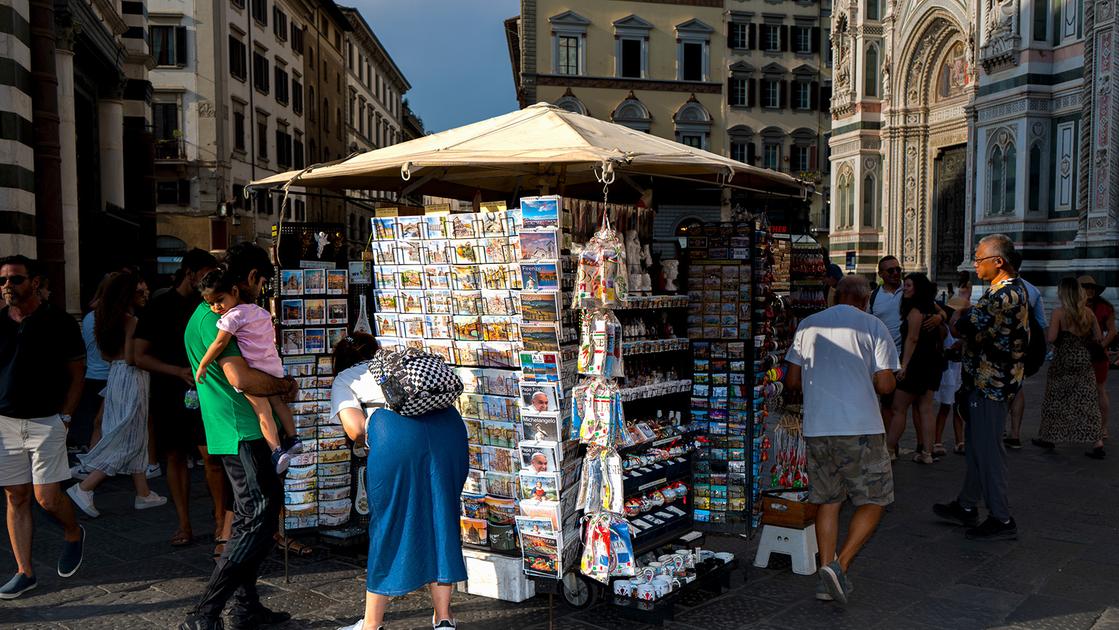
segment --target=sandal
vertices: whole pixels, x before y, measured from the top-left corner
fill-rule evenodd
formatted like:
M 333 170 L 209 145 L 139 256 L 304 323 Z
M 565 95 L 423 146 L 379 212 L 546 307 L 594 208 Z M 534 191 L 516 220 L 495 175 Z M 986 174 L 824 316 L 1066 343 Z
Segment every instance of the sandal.
M 961 443 L 957 443 L 954 449 L 954 452 L 959 455 L 964 455 L 966 451 L 964 442 L 959 442 Z
M 280 550 L 285 549 L 294 554 L 300 556 L 309 556 L 315 552 L 313 548 L 288 537 L 277 534 L 275 537 L 277 546 Z
M 215 538 L 215 545 L 212 557 L 215 561 L 223 555 L 228 539 L 223 539 Z
M 171 546 L 180 547 L 190 545 L 193 541 L 193 535 L 179 528 L 172 536 L 169 541 Z
M 932 464 L 936 461 L 930 453 L 925 451 L 920 451 L 913 454 L 913 461 L 924 465 L 928 465 Z
M 935 457 L 940 457 L 944 456 L 948 453 L 942 443 L 935 443 L 933 446 L 932 455 Z

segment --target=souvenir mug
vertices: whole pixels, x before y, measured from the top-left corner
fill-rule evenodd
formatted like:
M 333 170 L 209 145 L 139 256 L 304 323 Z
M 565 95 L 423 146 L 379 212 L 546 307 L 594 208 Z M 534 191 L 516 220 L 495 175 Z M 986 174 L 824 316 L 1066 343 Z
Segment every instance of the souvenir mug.
M 641 584 L 636 587 L 635 592 L 635 596 L 640 600 L 649 602 L 654 601 L 657 597 L 656 590 L 653 584 L 649 583 L 647 584 Z
M 614 582 L 613 589 L 615 595 L 626 597 L 633 597 L 635 590 L 635 586 L 633 581 L 628 579 L 619 579 Z
M 729 552 L 721 552 L 715 554 L 715 558 L 719 560 L 724 563 L 730 563 L 734 558 L 734 554 Z
M 697 549 L 697 554 L 698 562 L 702 562 L 711 559 L 715 557 L 715 553 L 713 551 L 701 549 Z
M 664 563 L 657 561 L 648 563 L 648 568 L 653 570 L 653 576 L 659 576 L 665 574 L 666 570 Z
M 694 569 L 695 567 L 696 559 L 695 555 L 692 551 L 686 550 L 677 551 L 675 555 L 680 556 L 684 561 L 686 569 Z
M 659 576 L 654 580 L 653 585 L 657 598 L 663 598 L 672 592 L 672 578 L 665 576 Z

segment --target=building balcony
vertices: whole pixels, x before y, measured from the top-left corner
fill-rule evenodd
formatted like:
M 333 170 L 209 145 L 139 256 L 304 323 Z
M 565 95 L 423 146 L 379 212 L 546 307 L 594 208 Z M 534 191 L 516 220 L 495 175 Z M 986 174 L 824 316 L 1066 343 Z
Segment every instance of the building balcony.
M 185 143 L 182 138 L 172 138 L 170 139 L 157 139 L 155 142 L 155 159 L 158 161 L 186 161 Z

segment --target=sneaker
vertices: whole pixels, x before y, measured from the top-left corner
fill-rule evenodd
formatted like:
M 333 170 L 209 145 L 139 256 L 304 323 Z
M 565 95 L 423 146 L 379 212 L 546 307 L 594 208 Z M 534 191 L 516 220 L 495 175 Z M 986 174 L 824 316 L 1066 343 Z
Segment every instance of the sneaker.
M 192 615 L 183 623 L 178 626 L 179 630 L 224 630 L 224 625 L 221 618 L 213 619 Z
M 1021 450 L 1022 446 L 1021 440 L 1017 438 L 1004 438 L 1003 442 L 1004 442 L 1005 447 L 1014 450 Z
M 338 628 L 338 630 L 363 630 L 364 626 L 364 619 L 362 618 L 358 620 L 354 624 L 343 627 Z M 384 626 L 380 626 L 377 630 L 384 630 Z
M 153 491 L 149 491 L 148 495 L 144 497 L 137 496 L 134 501 L 134 508 L 137 510 L 143 510 L 161 506 L 167 504 L 167 498 L 159 495 Z
M 0 588 L 0 599 L 15 599 L 24 593 L 37 587 L 37 581 L 35 577 L 30 576 L 20 573 L 16 573 L 9 581 Z
M 279 624 L 288 621 L 292 618 L 291 614 L 283 611 L 273 611 L 262 606 L 251 614 L 246 617 L 239 617 L 231 615 L 229 630 L 254 630 L 261 627 Z
M 271 460 L 274 466 L 276 474 L 283 475 L 289 467 L 290 461 L 290 456 L 280 448 L 276 448 L 271 455 Z
M 74 484 L 67 489 L 67 493 L 76 505 L 86 514 L 92 518 L 96 518 L 101 515 L 94 505 L 94 492 L 82 490 L 78 484 Z
M 282 449 L 290 455 L 297 455 L 303 452 L 303 444 L 298 437 L 286 437 L 282 442 Z
M 64 540 L 63 548 L 58 561 L 57 568 L 57 572 L 60 577 L 71 577 L 78 569 L 82 563 L 84 552 L 84 543 L 86 535 L 86 531 L 83 526 L 79 525 L 80 533 L 80 540 L 72 542 Z
M 833 601 L 834 599 L 828 591 L 825 581 L 821 575 L 817 583 L 815 594 L 815 599 L 822 601 Z M 853 582 L 850 577 L 845 575 L 846 579 L 846 591 L 849 596 L 854 590 Z
M 993 517 L 988 517 L 983 523 L 976 527 L 968 529 L 965 533 L 966 538 L 974 540 L 1016 540 L 1018 536 L 1015 522 L 1012 517 L 1006 524 Z
M 432 624 L 433 630 L 457 630 L 457 621 L 453 618 L 440 620 L 437 624 L 435 621 L 433 616 Z
M 72 478 L 79 480 L 84 480 L 87 478 L 91 471 L 84 467 L 84 465 L 78 464 L 78 465 L 71 467 L 70 470 Z
M 156 463 L 157 464 L 148 464 L 145 474 L 146 478 L 149 479 L 160 477 L 162 474 L 162 470 L 160 464 Z
M 819 572 L 821 578 L 829 595 L 836 601 L 841 604 L 846 605 L 848 601 L 847 580 L 844 572 L 840 566 L 838 560 L 836 560 L 821 568 Z
M 934 514 L 941 518 L 958 523 L 963 526 L 968 527 L 975 527 L 979 524 L 978 516 L 978 512 L 976 508 L 967 509 L 962 507 L 956 500 L 948 504 L 935 504 L 933 507 Z

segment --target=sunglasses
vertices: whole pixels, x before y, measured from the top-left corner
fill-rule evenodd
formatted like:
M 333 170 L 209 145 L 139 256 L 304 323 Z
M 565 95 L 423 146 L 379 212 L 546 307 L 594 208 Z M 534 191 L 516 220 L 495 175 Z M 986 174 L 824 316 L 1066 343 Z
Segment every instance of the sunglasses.
M 894 268 L 889 268 L 884 270 L 884 273 L 899 273 L 899 275 L 902 271 L 902 267 L 892 267 Z
M 28 279 L 27 276 L 21 275 L 14 275 L 10 276 L 0 276 L 0 287 L 6 286 L 9 282 L 12 286 L 20 286 Z

